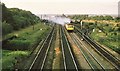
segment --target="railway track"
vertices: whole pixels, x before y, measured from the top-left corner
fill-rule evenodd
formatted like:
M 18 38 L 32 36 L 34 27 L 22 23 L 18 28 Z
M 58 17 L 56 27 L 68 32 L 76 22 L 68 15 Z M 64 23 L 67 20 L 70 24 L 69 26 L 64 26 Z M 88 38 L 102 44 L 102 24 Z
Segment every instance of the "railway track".
M 102 70 L 100 69 L 104 70 L 104 68 L 101 64 L 92 54 L 88 49 L 87 51 L 87 47 L 82 44 L 80 40 L 75 34 L 76 33 L 70 33 L 71 37 L 76 45 L 78 46 L 76 47 L 79 47 L 82 54 L 87 62 L 91 68 L 91 69 L 96 70 Z
M 112 55 L 103 49 L 102 48 L 101 46 L 97 44 L 87 36 L 80 31 L 79 30 L 78 28 L 74 28 L 79 32 L 80 36 L 81 34 L 83 39 L 84 38 L 87 43 L 91 45 L 93 49 L 95 49 L 97 53 L 98 53 L 111 63 L 116 69 L 116 70 L 120 70 L 120 61 Z
M 60 42 L 62 54 L 63 61 L 61 62 L 63 62 L 62 66 L 65 71 L 70 70 L 68 69 L 78 71 L 79 69 L 79 65 L 75 56 L 74 55 L 72 47 L 71 47 L 66 34 L 64 33 L 66 33 L 65 29 L 61 26 L 59 27 L 61 27 L 59 31 L 60 31 L 60 38 L 61 38 Z M 46 67 L 47 59 L 50 48 L 52 44 L 51 45 L 53 38 L 53 36 L 55 32 L 55 31 L 54 27 L 46 38 L 41 45 L 41 48 L 40 45 L 38 45 L 40 48 L 29 68 L 29 71 L 33 70 L 34 69 L 41 71 L 46 69 Z M 91 69 L 96 70 L 97 68 L 97 70 L 101 69 L 103 70 L 107 69 L 105 68 L 104 67 L 101 62 L 101 61 L 98 60 L 93 53 L 93 52 L 88 49 L 85 45 L 85 44 L 82 43 L 79 37 L 77 37 L 75 33 L 70 33 L 70 35 L 74 42 L 77 46 L 78 47 L 79 47 L 82 54 L 86 61 L 89 65 L 87 65 L 91 67 Z M 120 65 L 119 60 L 118 60 L 108 53 L 106 52 L 108 51 L 103 50 L 100 45 L 98 45 L 88 37 L 82 33 L 77 29 L 75 28 L 78 33 L 79 31 L 79 36 L 82 36 L 87 43 L 88 44 L 92 47 L 90 48 L 94 48 L 92 49 L 94 50 L 100 55 L 98 56 L 104 57 L 102 58 L 107 60 L 105 61 L 107 61 L 115 67 L 115 70 L 120 70 L 119 66 L 120 68 Z
M 35 69 L 36 71 L 40 71 L 44 70 L 44 67 L 48 53 L 48 52 L 50 48 L 53 37 L 54 31 L 54 26 L 53 28 L 49 34 L 46 38 L 42 45 L 41 46 L 41 47 L 36 56 L 29 68 L 29 71 L 31 71 Z M 39 45 L 38 44 L 38 46 L 39 46 Z
M 78 66 L 74 57 L 74 55 L 71 49 L 71 47 L 66 37 L 64 30 L 65 29 L 61 27 L 60 31 L 61 41 L 62 54 L 63 58 L 64 70 L 66 71 L 70 69 L 73 69 L 74 71 L 78 71 Z

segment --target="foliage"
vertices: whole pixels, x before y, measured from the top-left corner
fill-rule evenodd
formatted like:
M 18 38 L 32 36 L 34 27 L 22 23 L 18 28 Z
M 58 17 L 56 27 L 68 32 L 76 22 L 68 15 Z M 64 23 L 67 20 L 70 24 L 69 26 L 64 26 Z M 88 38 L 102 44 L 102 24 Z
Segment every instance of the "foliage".
M 1 3 L 0 4 L 2 7 L 2 22 L 6 21 L 8 23 L 12 23 L 13 21 L 12 15 L 10 11 L 9 11 L 5 5 L 6 4 Z
M 104 20 L 104 16 L 100 15 L 102 16 L 91 16 L 90 19 L 97 20 Z
M 30 45 L 30 41 L 27 41 L 23 40 L 25 41 L 21 40 L 12 40 L 8 43 L 10 44 L 6 44 L 9 45 L 8 48 L 8 49 L 15 50 L 27 50 Z
M 91 16 L 87 15 L 69 15 L 68 17 L 75 20 L 79 19 L 80 20 L 113 20 L 117 22 L 120 22 L 120 17 L 117 17 L 113 18 L 112 16 L 108 15 L 102 16 L 104 15 L 89 15 Z
M 120 17 L 117 17 L 113 19 L 117 22 L 120 22 Z
M 3 28 L 5 32 L 3 35 L 5 35 L 9 33 L 15 31 L 13 30 L 18 30 L 22 28 L 29 27 L 27 26 L 33 25 L 39 22 L 40 22 L 40 21 L 39 17 L 38 17 L 30 12 L 31 11 L 26 11 L 21 9 L 15 8 L 8 8 L 4 5 L 6 4 L 0 3 L 0 6 L 2 6 L 2 20 L 3 24 L 2 22 Z M 6 30 L 10 30 L 10 31 L 6 31 Z M 5 20 L 5 24 L 4 22 Z M 10 29 L 11 27 L 11 30 Z
M 13 27 L 9 24 L 4 21 L 2 24 L 2 35 L 6 35 L 7 33 L 11 33 L 13 31 Z
M 14 67 L 14 63 L 16 63 L 15 57 L 19 59 L 20 60 L 22 60 L 20 59 L 26 57 L 29 53 L 29 51 L 12 51 L 6 50 L 2 50 L 2 68 L 5 69 L 13 69 Z
M 88 15 L 72 15 L 67 17 L 69 17 L 69 18 L 77 20 L 77 19 L 82 20 L 89 18 L 88 17 Z
M 92 38 L 97 41 L 101 43 L 102 44 L 103 44 L 108 47 L 119 53 L 120 53 L 120 48 L 118 43 L 120 43 L 120 33 L 119 35 L 120 30 L 119 32 L 119 27 L 114 26 L 111 24 L 106 24 L 108 25 L 104 24 L 97 24 L 97 28 L 95 28 L 95 32 L 93 32 L 90 34 L 91 38 Z M 100 30 L 104 30 L 101 32 L 97 32 Z
M 104 15 L 106 16 L 100 15 L 90 15 L 92 16 L 84 15 L 69 15 L 68 17 L 75 20 L 74 24 L 75 22 L 76 24 L 76 20 L 90 20 L 95 22 L 93 23 L 87 22 L 83 22 L 82 28 L 81 31 L 86 34 L 87 31 L 89 33 L 87 33 L 90 37 L 91 35 L 91 38 L 101 43 L 102 44 L 103 44 L 108 47 L 119 53 L 120 53 L 120 44 L 117 43 L 120 43 L 120 22 L 119 24 L 120 20 L 120 17 L 113 17 L 109 15 Z M 102 22 L 97 22 L 97 21 L 101 21 Z M 111 22 L 114 22 L 112 25 Z M 77 24 L 79 24 L 78 22 Z M 93 30 L 94 28 L 94 32 Z
M 18 50 L 31 50 L 32 48 L 33 47 L 44 38 L 45 38 L 46 34 L 50 31 L 47 29 L 51 29 L 49 28 L 51 27 L 41 23 L 34 25 L 35 29 L 33 30 L 32 28 L 34 27 L 31 26 L 27 28 L 21 30 L 8 34 L 2 38 L 4 39 L 8 38 L 16 34 L 18 35 L 18 37 L 10 40 L 7 42 L 3 48 L 3 49 Z
M 113 20 L 113 17 L 108 15 L 106 15 L 105 17 L 104 15 L 104 20 Z

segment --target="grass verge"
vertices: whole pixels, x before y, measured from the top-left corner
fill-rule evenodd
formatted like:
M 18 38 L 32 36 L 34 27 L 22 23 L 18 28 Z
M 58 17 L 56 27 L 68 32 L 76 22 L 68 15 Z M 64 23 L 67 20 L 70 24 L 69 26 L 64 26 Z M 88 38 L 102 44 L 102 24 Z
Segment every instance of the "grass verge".
M 34 24 L 34 29 L 33 31 L 33 26 L 28 27 L 24 29 L 22 29 L 18 31 L 14 31 L 14 32 L 7 35 L 3 36 L 3 39 L 6 39 L 12 36 L 17 35 L 17 37 L 9 40 L 7 42 L 5 45 L 5 47 L 3 47 L 2 52 L 2 59 L 1 57 L 2 63 L 1 61 L 2 65 L 2 68 L 5 69 L 12 69 L 18 66 L 19 66 L 19 62 L 22 62 L 23 58 L 24 59 L 29 56 L 31 52 L 35 49 L 37 44 L 43 39 L 44 39 L 49 32 L 51 28 L 51 26 L 43 24 L 44 23 L 39 23 L 35 25 Z
M 117 52 L 120 53 L 120 46 L 119 48 L 120 44 L 119 45 L 120 41 L 119 38 L 120 40 L 120 35 L 119 37 L 120 33 L 117 33 L 117 35 L 112 35 L 113 32 L 110 33 L 106 35 L 105 33 L 101 32 L 97 32 L 98 30 L 97 28 L 96 31 L 91 33 L 90 36 L 91 38 L 95 40 L 101 44 L 106 45 L 104 46 L 108 47 Z
M 43 39 L 44 37 L 45 39 L 45 36 L 49 30 L 50 28 L 51 27 L 40 23 L 38 25 L 37 23 L 34 27 L 36 29 L 33 30 L 33 26 L 31 26 L 29 27 L 16 32 L 11 33 L 3 37 L 6 38 L 10 37 L 16 34 L 17 36 L 17 37 L 10 40 L 6 42 L 5 47 L 2 48 L 4 49 L 19 50 L 29 50 L 33 48 L 31 47 L 35 47 L 33 46 L 37 44 L 36 43 Z
M 17 62 L 21 61 L 21 59 L 26 57 L 27 55 L 28 57 L 29 51 L 14 51 L 6 50 L 2 50 L 2 61 L 1 59 L 2 63 L 2 68 L 5 69 L 12 69 L 16 66 L 13 64 L 17 64 Z

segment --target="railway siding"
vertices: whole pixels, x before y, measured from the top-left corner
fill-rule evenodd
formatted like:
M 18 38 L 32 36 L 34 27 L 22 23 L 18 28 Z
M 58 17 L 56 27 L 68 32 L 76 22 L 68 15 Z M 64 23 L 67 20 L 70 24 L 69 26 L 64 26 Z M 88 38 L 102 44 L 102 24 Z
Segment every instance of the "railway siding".
M 99 54 L 100 54 L 104 57 L 111 63 L 118 69 L 120 69 L 120 67 L 119 63 L 115 58 L 110 55 L 112 54 L 107 53 L 105 50 L 101 49 L 101 47 L 92 41 L 88 38 L 86 36 L 86 38 L 88 41 L 90 45 L 91 43 L 94 47 L 96 51 L 97 50 Z
M 75 33 L 71 33 L 73 34 L 71 36 L 74 38 L 72 39 L 76 42 L 76 46 L 77 44 L 78 46 L 83 54 L 83 55 L 87 61 L 89 65 L 90 65 L 92 69 L 104 69 L 104 68 L 98 61 L 91 53 L 91 52 L 88 51 L 90 50 L 85 50 L 90 47 L 86 46 L 84 45 L 86 44 L 83 44 L 78 36 L 77 37 Z
M 102 49 L 100 45 L 97 44 L 93 41 L 87 36 L 84 34 L 81 35 L 84 36 L 84 38 L 96 51 L 102 56 L 106 59 L 113 65 L 117 68 L 116 69 L 120 70 L 119 69 L 120 65 L 119 67 L 119 61 L 118 63 L 117 59 L 115 59 L 112 55 L 108 53 L 104 50 Z M 79 31 L 78 27 L 76 30 L 79 32 L 80 32 L 80 34 L 82 33 Z
M 85 50 L 85 52 L 87 52 L 90 53 L 88 54 L 89 56 L 91 55 L 94 59 L 100 66 L 100 67 L 105 70 L 105 69 L 115 69 L 115 67 L 108 61 L 104 57 L 98 54 L 92 47 L 92 46 L 87 43 L 86 41 L 81 41 L 81 40 L 79 40 L 81 44 L 81 47 Z M 78 35 L 79 38 L 82 38 L 80 37 L 81 35 Z M 91 54 L 89 55 L 89 54 Z M 75 35 L 74 35 L 75 36 Z M 88 60 L 89 60 L 89 59 Z M 95 64 L 96 65 L 96 64 Z M 97 66 L 98 67 L 98 66 Z M 96 68 L 95 69 L 96 69 Z M 99 68 L 98 69 L 99 69 Z
M 101 45 L 103 49 L 107 51 L 109 53 L 113 55 L 113 57 L 117 58 L 120 62 L 120 54 L 119 54 L 111 49 L 106 47 L 106 46 L 103 45 L 96 41 L 95 42 L 99 45 Z

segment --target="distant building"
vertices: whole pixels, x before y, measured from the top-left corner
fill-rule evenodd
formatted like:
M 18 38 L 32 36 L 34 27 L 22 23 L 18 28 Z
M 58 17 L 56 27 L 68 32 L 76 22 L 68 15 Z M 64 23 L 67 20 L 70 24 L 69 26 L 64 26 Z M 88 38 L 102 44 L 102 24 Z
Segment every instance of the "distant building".
M 120 17 L 120 0 L 118 3 L 118 17 Z

